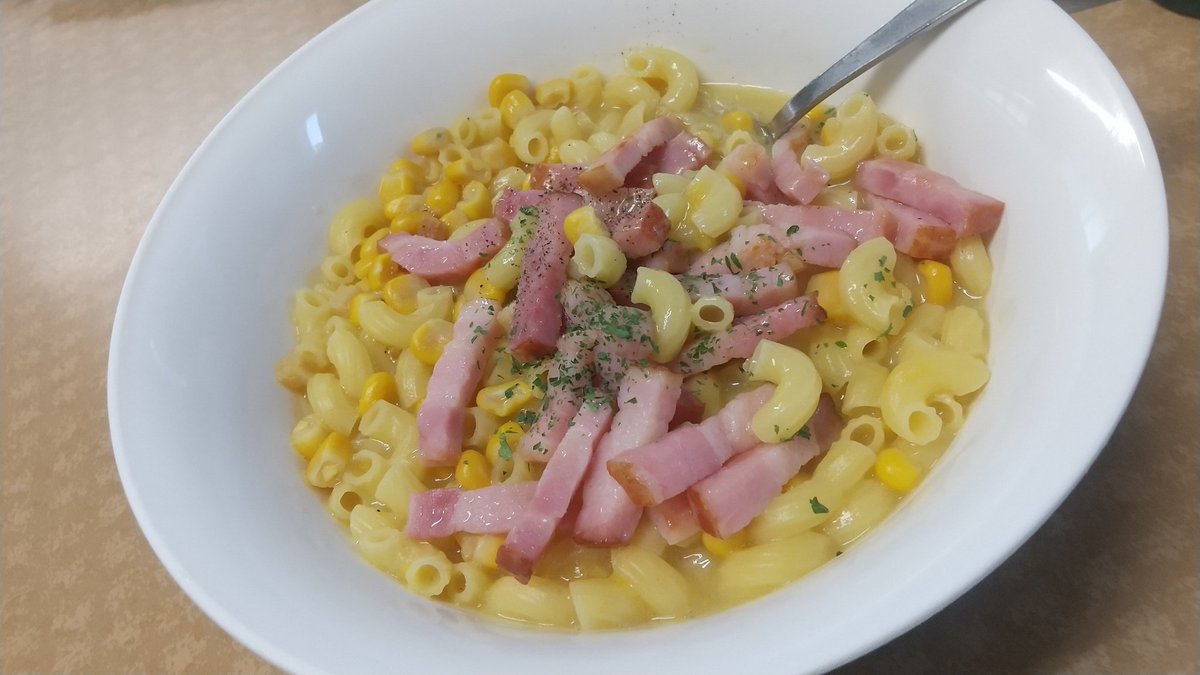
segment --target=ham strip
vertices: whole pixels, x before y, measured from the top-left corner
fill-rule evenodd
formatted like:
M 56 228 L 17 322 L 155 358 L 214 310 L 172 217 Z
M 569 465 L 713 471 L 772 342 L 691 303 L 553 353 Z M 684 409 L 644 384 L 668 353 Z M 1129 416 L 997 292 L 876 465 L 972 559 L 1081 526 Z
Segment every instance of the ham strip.
M 776 266 L 752 270 L 744 274 L 717 274 L 683 275 L 678 278 L 693 300 L 703 296 L 715 295 L 725 298 L 733 307 L 735 315 L 740 316 L 761 311 L 796 297 L 800 294 L 800 287 L 793 269 L 784 266 Z
M 650 255 L 659 250 L 665 242 L 670 229 L 670 222 L 665 213 L 657 204 L 648 201 L 626 216 L 617 221 L 610 229 L 611 237 L 625 255 L 630 258 L 637 258 Z
M 786 201 L 787 197 L 777 188 L 771 161 L 765 148 L 757 143 L 745 143 L 738 146 L 722 159 L 718 166 L 718 170 L 734 177 L 742 184 L 744 193 L 748 199 L 768 203 L 778 203 Z
M 634 271 L 634 278 L 636 278 L 636 268 L 641 267 L 647 267 L 664 271 L 674 274 L 680 274 L 686 272 L 690 264 L 692 255 L 687 246 L 676 241 L 666 240 L 662 245 L 659 250 L 649 256 L 637 259 L 628 268 Z
M 423 236 L 404 233 L 394 233 L 380 240 L 378 246 L 389 253 L 397 264 L 409 272 L 417 275 L 434 284 L 460 283 L 489 260 L 504 244 L 508 235 L 508 227 L 498 219 L 489 219 L 462 239 L 442 241 Z
M 678 175 L 690 170 L 695 170 L 706 164 L 712 155 L 712 149 L 699 138 L 686 131 L 682 131 L 667 142 L 648 153 L 638 165 L 626 176 L 624 184 L 633 187 L 651 187 L 654 173 L 664 173 Z
M 557 349 L 547 372 L 547 389 L 537 418 L 527 433 L 521 436 L 517 450 L 526 461 L 545 462 L 553 453 L 566 433 L 568 423 L 577 413 L 585 391 L 593 380 L 593 355 L 588 342 L 578 333 L 569 333 L 561 338 L 557 344 Z
M 860 163 L 857 168 L 855 180 L 858 186 L 872 193 L 929 213 L 953 227 L 959 238 L 990 232 L 997 227 L 1004 210 L 1004 203 L 989 196 L 967 189 L 951 178 L 915 163 L 896 159 L 872 159 Z
M 495 316 L 499 308 L 497 302 L 487 299 L 479 299 L 466 304 L 461 310 L 454 326 L 452 336 L 433 368 L 426 395 L 417 415 L 419 436 L 418 459 L 426 466 L 453 466 L 461 455 L 463 430 L 467 406 L 470 405 L 499 332 Z
M 782 340 L 802 329 L 817 324 L 825 319 L 826 313 L 817 303 L 814 295 L 804 295 L 759 313 L 742 317 L 726 330 L 703 335 L 690 341 L 684 345 L 677 360 L 672 365 L 673 369 L 686 375 L 706 371 L 736 358 L 749 358 L 761 340 Z
M 884 211 L 890 214 L 896 224 L 895 231 L 889 238 L 898 250 L 914 258 L 937 259 L 945 260 L 954 247 L 957 238 L 954 228 L 944 221 L 931 214 L 879 196 L 864 192 L 864 199 L 872 208 Z
M 497 565 L 510 573 L 523 583 L 527 583 L 560 522 L 566 514 L 589 466 L 594 450 L 610 424 L 613 415 L 611 401 L 592 399 L 584 402 L 580 411 L 571 421 L 570 427 L 548 463 L 544 473 L 537 483 L 534 496 L 528 507 L 517 517 L 497 554 Z
M 681 544 L 701 531 L 700 524 L 696 514 L 693 509 L 686 491 L 659 504 L 645 509 L 645 514 L 670 546 Z
M 731 457 L 756 445 L 758 441 L 749 428 L 752 415 L 767 402 L 775 388 L 768 385 L 736 396 L 716 415 L 697 425 L 684 425 L 668 433 L 657 441 L 623 452 L 607 462 L 608 471 L 625 490 L 633 501 L 643 506 L 652 506 L 681 493 L 693 484 L 717 471 Z
M 771 148 L 771 159 L 775 183 L 779 190 L 793 201 L 802 204 L 809 204 L 828 183 L 829 174 L 812 160 L 800 156 L 811 140 L 807 130 L 803 128 L 796 128 L 779 138 Z
M 663 368 L 634 366 L 622 381 L 617 398 L 618 409 L 609 432 L 601 441 L 594 457 L 581 493 L 581 507 L 575 523 L 574 537 L 577 542 L 597 546 L 622 546 L 628 544 L 640 519 L 642 508 L 633 502 L 625 491 L 606 469 L 607 461 L 626 450 L 652 442 L 667 433 L 669 421 L 682 391 L 682 377 Z
M 494 216 L 506 222 L 510 222 L 523 207 L 536 207 L 547 194 L 545 190 L 515 190 L 511 188 L 506 188 L 495 202 L 493 209 Z
M 583 188 L 596 195 L 609 192 L 623 185 L 628 174 L 655 148 L 668 142 L 682 131 L 682 125 L 674 117 L 659 117 L 646 123 L 631 135 L 618 143 L 599 157 L 591 166 L 579 175 L 578 182 Z
M 778 227 L 787 228 L 797 226 L 802 229 L 811 228 L 830 230 L 850 235 L 858 244 L 881 236 L 891 239 L 894 233 L 896 225 L 889 211 L 877 209 L 867 210 L 848 209 L 830 206 L 812 205 L 813 206 L 776 204 L 759 206 L 765 222 Z
M 532 166 L 529 176 L 531 186 L 535 189 L 563 192 L 578 192 L 582 189 L 579 185 L 578 180 L 579 175 L 587 169 L 586 165 L 565 164 L 557 163 L 543 163 Z
M 517 288 L 515 311 L 509 338 L 509 351 L 525 360 L 544 356 L 552 352 L 562 330 L 562 308 L 557 296 L 567 277 L 567 268 L 573 249 L 563 230 L 563 220 L 569 213 L 583 204 L 582 198 L 574 194 L 551 192 L 545 194 L 538 203 L 539 215 L 537 226 L 527 248 Z
M 726 538 L 735 534 L 761 513 L 789 480 L 808 462 L 827 450 L 840 432 L 841 422 L 832 399 L 823 394 L 814 413 L 796 438 L 781 443 L 763 444 L 733 458 L 715 473 L 691 486 L 686 494 L 702 529 L 709 534 L 721 538 Z
M 447 537 L 459 532 L 478 534 L 502 534 L 508 532 L 519 514 L 523 512 L 534 497 L 537 482 L 526 482 L 499 484 L 468 491 L 456 487 L 434 489 L 413 494 L 410 500 L 409 513 L 404 533 L 411 539 L 425 541 Z
M 831 268 L 839 268 L 857 243 L 851 235 L 831 228 L 792 225 L 788 226 L 763 223 L 764 224 L 736 226 L 730 232 L 730 238 L 699 257 L 687 271 L 691 274 L 721 274 L 776 265 L 793 252 L 806 263 Z

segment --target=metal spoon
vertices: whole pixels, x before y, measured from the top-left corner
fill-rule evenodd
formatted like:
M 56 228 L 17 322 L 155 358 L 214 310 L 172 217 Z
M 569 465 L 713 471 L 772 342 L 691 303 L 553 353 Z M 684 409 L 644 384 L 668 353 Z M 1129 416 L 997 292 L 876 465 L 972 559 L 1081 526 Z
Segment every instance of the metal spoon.
M 764 129 L 769 143 L 782 136 L 808 112 L 830 94 L 892 53 L 911 39 L 975 4 L 978 0 L 915 0 L 899 13 L 792 97 L 776 114 Z

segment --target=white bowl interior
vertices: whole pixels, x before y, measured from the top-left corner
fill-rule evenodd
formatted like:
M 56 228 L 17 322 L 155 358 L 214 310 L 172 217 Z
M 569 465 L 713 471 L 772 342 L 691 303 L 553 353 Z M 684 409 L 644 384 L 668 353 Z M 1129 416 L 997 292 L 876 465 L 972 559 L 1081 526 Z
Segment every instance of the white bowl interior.
M 876 532 L 839 559 L 779 593 L 723 614 L 659 629 L 588 635 L 549 634 L 501 625 L 417 598 L 364 563 L 303 481 L 286 437 L 292 421 L 288 395 L 273 382 L 273 363 L 290 348 L 289 299 L 322 257 L 326 222 L 343 202 L 372 193 L 378 176 L 414 133 L 479 106 L 490 75 L 511 69 L 542 79 L 587 62 L 615 72 L 623 49 L 646 43 L 671 46 L 693 57 L 707 79 L 796 89 L 908 1 L 847 3 L 771 0 L 748 10 L 732 3 L 579 3 L 559 18 L 535 0 L 509 0 L 500 10 L 452 2 L 374 3 L 346 18 L 287 61 L 234 110 L 197 152 L 163 202 L 139 248 L 123 293 L 113 336 L 108 395 L 115 453 L 131 505 L 152 546 L 181 586 L 223 627 L 270 661 L 297 672 L 464 671 L 474 666 L 496 672 L 728 671 L 787 672 L 828 668 L 861 654 L 939 609 L 1001 562 L 1049 515 L 1090 464 L 1110 433 L 1137 381 L 1155 328 L 1165 275 L 1166 216 L 1157 160 L 1139 112 L 1110 64 L 1080 29 L 1048 0 L 989 0 L 861 78 L 884 110 L 916 128 L 931 166 L 1009 203 L 992 247 L 996 273 L 990 301 L 992 379 L 954 445 L 926 483 Z

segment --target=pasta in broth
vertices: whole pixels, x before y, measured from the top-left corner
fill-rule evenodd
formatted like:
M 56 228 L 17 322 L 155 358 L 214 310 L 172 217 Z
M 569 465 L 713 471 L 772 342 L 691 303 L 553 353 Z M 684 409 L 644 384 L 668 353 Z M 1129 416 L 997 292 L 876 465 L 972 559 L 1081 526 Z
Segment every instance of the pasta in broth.
M 920 483 L 961 425 L 968 405 L 988 379 L 986 322 L 981 310 L 992 272 L 982 238 L 997 226 L 1004 205 L 922 166 L 914 130 L 884 115 L 864 92 L 812 113 L 793 131 L 768 146 L 758 124 L 783 98 L 775 92 L 731 85 L 702 85 L 695 65 L 673 50 L 646 48 L 629 52 L 624 71 L 607 78 L 590 65 L 536 84 L 518 74 L 499 74 L 488 86 L 486 107 L 413 136 L 410 155 L 395 161 L 380 181 L 377 197 L 347 204 L 330 223 L 327 257 L 291 306 L 297 346 L 277 364 L 277 380 L 296 394 L 300 412 L 290 440 L 304 462 L 303 480 L 320 491 L 364 558 L 416 593 L 495 616 L 545 626 L 603 630 L 700 615 L 768 593 L 834 558 L 884 519 Z

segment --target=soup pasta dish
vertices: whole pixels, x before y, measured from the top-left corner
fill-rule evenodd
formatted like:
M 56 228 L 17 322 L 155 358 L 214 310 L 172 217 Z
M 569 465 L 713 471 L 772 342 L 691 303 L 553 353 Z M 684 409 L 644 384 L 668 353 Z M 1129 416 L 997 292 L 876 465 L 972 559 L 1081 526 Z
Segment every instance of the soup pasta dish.
M 921 164 L 918 135 L 859 92 L 813 112 L 782 138 L 767 139 L 760 124 L 783 99 L 775 92 L 730 85 L 704 85 L 690 60 L 664 48 L 630 50 L 622 72 L 606 77 L 589 65 L 535 84 L 520 74 L 500 74 L 487 87 L 487 106 L 412 137 L 411 152 L 388 167 L 373 198 L 346 204 L 328 227 L 328 251 L 311 286 L 298 291 L 292 304 L 297 344 L 277 365 L 277 380 L 296 394 L 300 414 L 290 436 L 308 484 L 319 490 L 363 557 L 415 593 L 502 618 L 547 626 L 597 630 L 693 617 L 761 596 L 834 559 L 883 519 L 925 477 L 963 423 L 967 405 L 988 380 L 986 323 L 982 310 L 992 271 L 983 240 L 998 224 L 1005 205 Z

